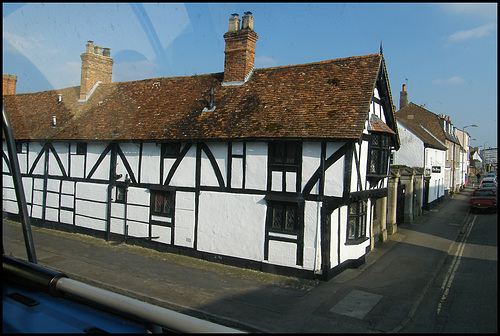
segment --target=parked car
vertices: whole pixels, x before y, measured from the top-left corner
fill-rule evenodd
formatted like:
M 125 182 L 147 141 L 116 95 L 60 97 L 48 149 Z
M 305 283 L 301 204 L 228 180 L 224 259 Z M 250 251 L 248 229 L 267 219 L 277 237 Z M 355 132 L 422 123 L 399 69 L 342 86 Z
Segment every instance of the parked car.
M 497 183 L 496 178 L 486 177 L 482 180 L 480 187 L 484 184 L 493 184 L 497 185 Z
M 479 187 L 478 189 L 496 189 L 498 188 L 498 184 L 491 182 L 485 182 L 483 181 Z
M 496 172 L 489 172 L 486 177 L 495 177 L 496 179 L 497 175 Z
M 473 192 L 469 201 L 471 208 L 471 212 L 478 210 L 491 210 L 495 212 L 497 211 L 497 195 L 495 190 L 489 189 L 477 189 L 473 191 Z

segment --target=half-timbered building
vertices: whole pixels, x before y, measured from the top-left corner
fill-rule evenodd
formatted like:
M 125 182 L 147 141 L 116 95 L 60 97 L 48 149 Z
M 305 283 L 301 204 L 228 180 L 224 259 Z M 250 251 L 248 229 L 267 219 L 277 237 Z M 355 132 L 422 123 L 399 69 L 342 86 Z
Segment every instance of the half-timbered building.
M 257 35 L 253 29 L 253 17 L 245 14 L 241 28 L 238 16 L 231 17 L 226 39 L 224 73 L 112 83 L 111 75 L 112 60 L 108 49 L 100 50 L 90 40 L 82 57 L 82 85 L 76 87 L 33 93 L 4 95 L 3 100 L 13 128 L 30 216 L 35 224 L 112 239 L 122 239 L 158 249 L 264 271 L 328 279 L 347 267 L 360 265 L 371 248 L 375 202 L 387 197 L 387 182 L 391 152 L 400 146 L 385 61 L 382 53 L 298 65 L 259 69 L 253 67 Z M 12 214 L 18 212 L 4 143 L 3 154 L 3 211 Z

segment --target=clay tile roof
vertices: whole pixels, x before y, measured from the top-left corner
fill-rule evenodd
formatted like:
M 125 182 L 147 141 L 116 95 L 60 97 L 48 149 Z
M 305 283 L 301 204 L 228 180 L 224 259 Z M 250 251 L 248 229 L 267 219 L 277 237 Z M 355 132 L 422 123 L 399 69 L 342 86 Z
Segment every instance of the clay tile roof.
M 412 123 L 413 122 L 418 123 L 422 125 L 430 132 L 438 138 L 442 143 L 446 143 L 446 140 L 460 145 L 459 139 L 455 136 L 449 133 L 444 131 L 442 121 L 439 116 L 429 111 L 424 108 L 413 103 L 411 103 L 406 106 L 395 113 L 397 120 L 404 120 L 405 122 L 410 119 Z
M 246 84 L 238 86 L 222 86 L 223 73 L 169 78 L 159 78 L 99 85 L 87 102 L 77 102 L 79 95 L 79 87 L 25 94 L 3 96 L 16 139 L 93 140 L 174 140 L 303 138 L 318 139 L 359 139 L 363 131 L 383 57 L 379 54 L 365 56 L 345 58 L 315 63 L 260 69 L 256 69 Z M 214 111 L 203 111 L 210 99 L 210 88 L 214 89 Z M 52 126 L 52 116 L 57 117 L 57 126 Z M 62 94 L 62 101 L 58 103 L 58 94 Z
M 432 133 L 424 126 L 420 123 L 418 121 L 405 119 L 398 117 L 396 117 L 399 122 L 416 136 L 423 141 L 426 147 L 430 147 L 442 150 L 447 150 L 447 148 L 442 142 L 438 140 L 436 136 Z
M 368 129 L 370 131 L 387 133 L 392 134 L 396 134 L 393 130 L 389 128 L 389 126 L 382 121 L 379 117 L 374 114 L 370 117 Z

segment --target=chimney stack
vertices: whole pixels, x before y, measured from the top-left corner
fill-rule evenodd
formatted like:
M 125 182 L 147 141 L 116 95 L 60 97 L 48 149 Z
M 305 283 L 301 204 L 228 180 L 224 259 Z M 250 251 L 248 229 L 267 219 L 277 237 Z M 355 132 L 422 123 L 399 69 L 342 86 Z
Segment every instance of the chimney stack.
M 3 95 L 8 95 L 15 94 L 16 90 L 17 76 L 8 74 L 3 74 Z
M 225 50 L 224 75 L 224 84 L 232 83 L 235 84 L 243 84 L 253 69 L 255 57 L 255 46 L 258 36 L 253 30 L 253 17 L 251 12 L 245 12 L 241 29 L 240 28 L 240 20 L 237 14 L 231 14 L 233 15 L 229 20 L 229 30 L 223 35 L 226 43 Z
M 86 52 L 81 55 L 82 64 L 81 71 L 80 100 L 85 100 L 92 89 L 97 82 L 107 83 L 111 83 L 113 61 L 110 55 L 110 48 L 103 48 L 99 46 L 94 46 L 93 41 L 88 41 L 86 45 Z
M 406 90 L 406 84 L 403 84 L 402 89 L 402 90 L 400 93 L 400 109 L 401 109 L 408 105 L 408 101 L 407 96 L 408 98 L 408 93 Z

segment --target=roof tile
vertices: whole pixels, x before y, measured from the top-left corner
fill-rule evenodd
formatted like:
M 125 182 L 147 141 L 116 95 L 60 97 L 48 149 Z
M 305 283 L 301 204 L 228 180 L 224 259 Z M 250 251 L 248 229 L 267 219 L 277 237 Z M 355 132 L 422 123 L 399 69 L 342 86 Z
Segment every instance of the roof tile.
M 33 93 L 4 96 L 4 102 L 12 124 L 15 137 L 19 139 L 98 140 L 182 140 L 264 138 L 315 138 L 358 139 L 362 134 L 382 60 L 380 53 L 366 56 L 344 58 L 314 63 L 261 69 L 256 69 L 248 82 L 239 86 L 222 86 L 223 73 L 169 78 L 159 78 L 99 85 L 87 102 L 77 102 L 79 95 L 79 87 Z M 214 111 L 204 111 L 210 99 L 210 88 L 214 89 Z M 51 126 L 52 116 L 57 116 L 57 126 Z M 58 94 L 62 94 L 62 102 L 58 103 Z

